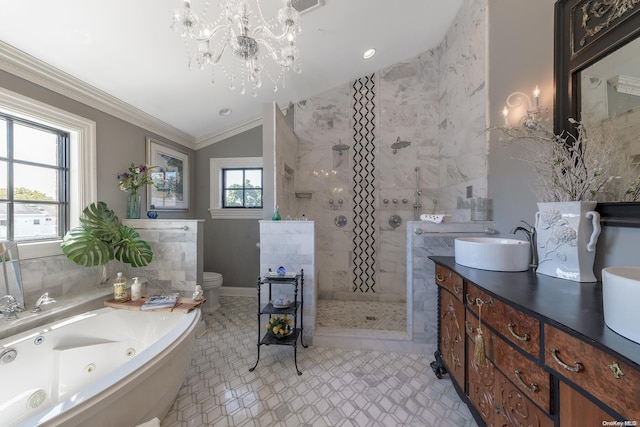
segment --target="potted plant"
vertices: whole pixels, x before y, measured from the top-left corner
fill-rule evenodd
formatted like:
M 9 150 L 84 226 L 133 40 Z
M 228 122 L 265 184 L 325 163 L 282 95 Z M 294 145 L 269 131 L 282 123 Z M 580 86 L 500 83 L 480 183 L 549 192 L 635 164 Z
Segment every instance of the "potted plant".
M 146 185 L 153 184 L 153 180 L 150 172 L 157 167 L 144 164 L 136 165 L 132 162 L 125 172 L 118 173 L 117 177 L 118 181 L 118 187 L 123 191 L 127 191 L 127 208 L 126 217 L 130 219 L 140 219 L 141 203 L 141 196 L 138 192 L 138 189 Z
M 64 237 L 61 246 L 64 253 L 68 259 L 81 266 L 103 266 L 111 260 L 117 260 L 135 267 L 147 266 L 153 260 L 153 253 L 149 244 L 143 240 L 135 229 L 121 224 L 114 212 L 107 207 L 106 203 L 100 201 L 90 205 L 83 210 L 83 215 L 80 219 L 81 225 L 68 231 Z

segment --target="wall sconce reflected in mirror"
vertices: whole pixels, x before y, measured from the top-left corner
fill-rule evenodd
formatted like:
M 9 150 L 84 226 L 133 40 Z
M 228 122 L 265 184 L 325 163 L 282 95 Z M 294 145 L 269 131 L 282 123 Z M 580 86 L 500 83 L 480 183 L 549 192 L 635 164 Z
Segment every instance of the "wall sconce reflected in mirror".
M 526 93 L 520 92 L 514 92 L 509 95 L 506 100 L 506 104 L 502 112 L 505 126 L 510 126 L 509 114 L 510 109 L 518 111 L 525 107 L 526 111 L 518 120 L 517 122 L 530 129 L 536 130 L 540 125 L 542 114 L 539 104 L 540 90 L 537 85 L 533 92 L 533 101 Z

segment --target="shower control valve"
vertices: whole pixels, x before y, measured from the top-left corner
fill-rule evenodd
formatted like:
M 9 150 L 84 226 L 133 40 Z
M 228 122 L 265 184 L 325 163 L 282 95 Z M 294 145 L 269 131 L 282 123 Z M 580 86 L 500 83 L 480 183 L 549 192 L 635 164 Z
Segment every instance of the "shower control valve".
M 405 204 L 409 203 L 408 202 L 408 199 L 404 198 L 403 200 L 402 198 L 402 203 Z
M 338 200 L 338 204 L 341 204 L 339 205 L 343 204 L 343 200 L 341 199 L 340 199 Z
M 398 202 L 398 200 L 396 199 L 394 199 L 392 200 L 393 204 L 397 204 Z
M 384 200 L 383 198 L 383 203 L 386 204 L 390 203 L 389 202 L 389 200 L 385 198 Z

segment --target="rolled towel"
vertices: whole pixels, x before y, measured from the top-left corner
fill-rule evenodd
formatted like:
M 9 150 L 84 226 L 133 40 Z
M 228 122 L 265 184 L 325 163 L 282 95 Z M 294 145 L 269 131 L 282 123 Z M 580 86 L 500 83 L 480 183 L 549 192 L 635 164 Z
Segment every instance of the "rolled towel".
M 444 217 L 448 216 L 449 215 L 437 214 L 422 214 L 420 217 L 421 220 L 425 222 L 430 222 L 438 224 L 441 223 Z

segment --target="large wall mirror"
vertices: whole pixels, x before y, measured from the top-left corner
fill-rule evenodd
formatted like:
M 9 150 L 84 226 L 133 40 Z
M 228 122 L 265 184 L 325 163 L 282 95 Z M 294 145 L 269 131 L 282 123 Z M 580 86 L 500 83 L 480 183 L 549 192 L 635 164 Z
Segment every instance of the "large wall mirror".
M 625 159 L 623 179 L 628 183 L 640 175 L 640 0 L 557 0 L 555 14 L 555 81 L 554 132 L 559 133 L 566 131 L 573 132 L 568 118 L 579 118 L 586 126 L 601 125 L 614 132 L 616 140 Z M 598 203 L 603 225 L 640 227 L 640 200 L 628 201 L 619 193 L 614 193 L 604 202 Z

